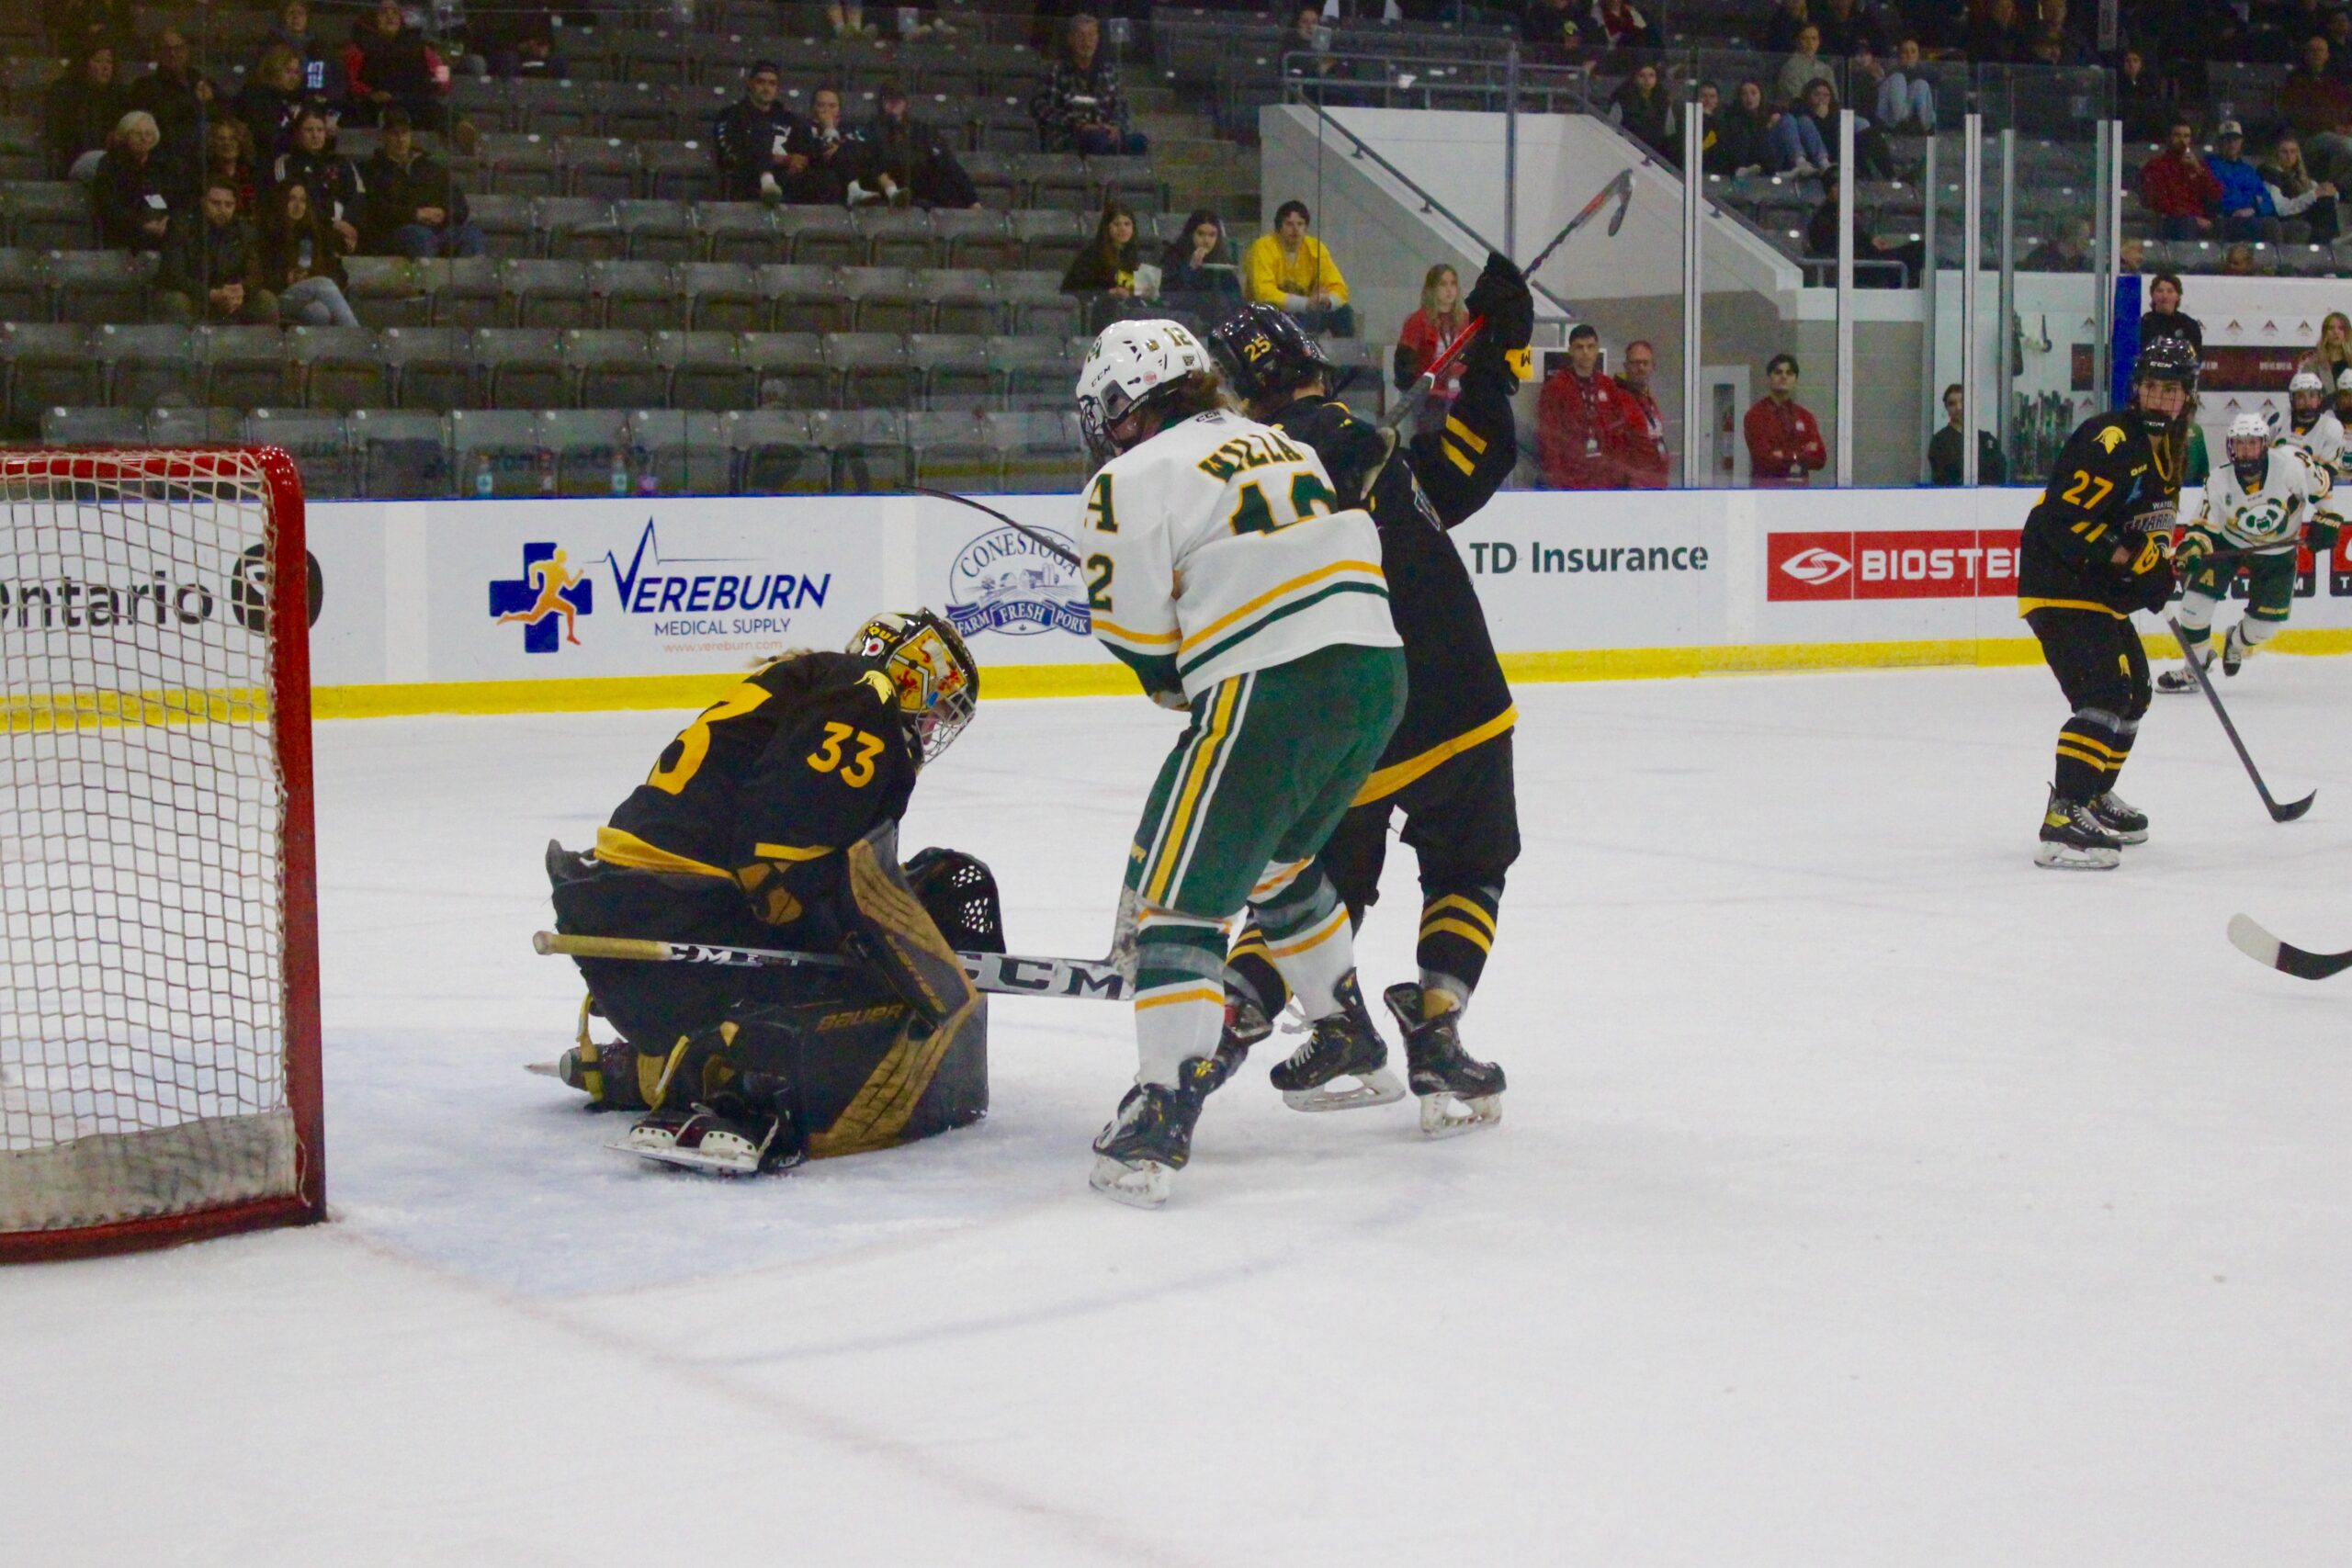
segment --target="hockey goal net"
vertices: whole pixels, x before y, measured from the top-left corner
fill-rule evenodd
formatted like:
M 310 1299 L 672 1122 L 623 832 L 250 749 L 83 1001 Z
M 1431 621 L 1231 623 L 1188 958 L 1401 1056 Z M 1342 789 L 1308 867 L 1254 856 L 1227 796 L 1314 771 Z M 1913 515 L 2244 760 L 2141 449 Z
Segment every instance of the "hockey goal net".
M 273 449 L 0 452 L 0 702 L 6 773 L 0 819 L 0 1260 L 115 1250 L 323 1215 L 308 668 L 311 585 L 300 483 L 290 459 Z

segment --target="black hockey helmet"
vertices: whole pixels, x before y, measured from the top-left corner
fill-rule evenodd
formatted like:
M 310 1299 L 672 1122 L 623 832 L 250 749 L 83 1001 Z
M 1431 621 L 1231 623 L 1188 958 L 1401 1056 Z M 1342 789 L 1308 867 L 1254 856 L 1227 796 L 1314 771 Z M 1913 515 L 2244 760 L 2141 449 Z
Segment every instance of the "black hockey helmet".
M 896 687 L 899 706 L 918 734 L 923 763 L 944 752 L 974 716 L 979 686 L 978 668 L 963 638 L 951 623 L 925 608 L 908 614 L 883 612 L 869 619 L 847 645 L 846 651 L 873 660 Z
M 1317 343 L 1287 312 L 1272 304 L 1249 304 L 1212 327 L 1207 334 L 1211 349 L 1223 362 L 1235 392 L 1254 412 L 1318 376 L 1329 380 L 1336 369 Z
M 2173 381 L 2179 384 L 2187 395 L 2196 394 L 2199 363 L 2199 352 L 2184 336 L 2167 335 L 2154 340 L 2143 347 L 2134 366 L 2132 379 L 2135 386 L 2143 381 Z

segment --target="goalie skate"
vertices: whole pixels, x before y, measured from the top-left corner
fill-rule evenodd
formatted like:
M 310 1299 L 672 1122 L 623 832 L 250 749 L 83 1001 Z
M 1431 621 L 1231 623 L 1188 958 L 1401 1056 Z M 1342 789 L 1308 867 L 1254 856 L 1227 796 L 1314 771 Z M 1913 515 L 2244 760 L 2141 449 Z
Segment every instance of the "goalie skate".
M 1173 1172 L 1188 1163 L 1190 1137 L 1205 1092 L 1196 1088 L 1199 1061 L 1186 1063 L 1185 1082 L 1173 1086 L 1145 1084 L 1129 1089 L 1116 1113 L 1092 1145 L 1098 1156 L 1090 1177 L 1090 1187 L 1116 1201 L 1141 1208 L 1159 1208 L 1169 1197 Z
M 1292 1109 L 1309 1113 L 1376 1107 L 1404 1099 L 1405 1089 L 1385 1067 L 1386 1049 L 1364 1004 L 1352 970 L 1334 988 L 1340 1010 L 1314 1021 L 1307 1039 L 1292 1056 L 1271 1070 L 1270 1080 Z M 1354 1080 L 1350 1087 L 1331 1087 L 1341 1077 Z
M 659 1164 L 719 1176 L 742 1177 L 759 1175 L 782 1126 L 779 1119 L 766 1118 L 764 1127 L 720 1115 L 707 1107 L 697 1105 L 690 1112 L 655 1111 L 640 1119 L 622 1139 L 610 1146 Z
M 1433 1019 L 1423 1018 L 1423 994 L 1419 986 L 1404 982 L 1385 989 L 1383 998 L 1403 1031 L 1411 1090 L 1420 1100 L 1420 1130 L 1429 1137 L 1453 1136 L 1500 1122 L 1500 1099 L 1507 1083 L 1500 1066 L 1472 1059 L 1460 1044 L 1458 1008 Z

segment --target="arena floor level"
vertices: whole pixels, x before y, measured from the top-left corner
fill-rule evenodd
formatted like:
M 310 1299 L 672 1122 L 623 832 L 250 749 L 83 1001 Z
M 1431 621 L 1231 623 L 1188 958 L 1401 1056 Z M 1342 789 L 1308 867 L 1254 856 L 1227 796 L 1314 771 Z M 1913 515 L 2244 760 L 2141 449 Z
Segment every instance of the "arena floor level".
M 2320 792 L 2310 818 L 2274 827 L 2200 701 L 2160 698 L 2122 786 L 2155 828 L 2115 874 L 2052 874 L 2030 863 L 2061 700 L 2043 671 L 2018 668 L 1523 686 L 1518 762 L 1526 841 L 1469 1035 L 1510 1071 L 1506 1122 L 1493 1134 L 1424 1144 L 1408 1106 L 1320 1118 L 1287 1112 L 1264 1081 L 1279 1036 L 1209 1108 L 1170 1208 L 1142 1214 L 1088 1193 L 1086 1148 L 1133 1068 L 1125 1010 L 1084 1002 L 1003 1001 L 993 1014 L 994 1111 L 983 1125 L 909 1148 L 732 1186 L 651 1170 L 602 1147 L 620 1128 L 520 1067 L 565 1043 L 579 990 L 566 965 L 532 956 L 547 838 L 583 842 L 676 724 L 664 713 L 351 720 L 319 729 L 332 1225 L 0 1276 L 0 1471 L 7 1557 L 24 1562 L 619 1562 L 751 1553 L 818 1563 L 2323 1564 L 2352 1536 L 2352 980 L 2311 985 L 2256 967 L 2222 939 L 2236 908 L 2306 946 L 2352 946 L 2352 664 L 2265 657 L 2226 690 L 2278 792 Z M 996 867 L 1018 948 L 1099 953 L 1135 808 L 1176 721 L 1136 698 L 990 705 L 918 795 L 905 841 L 955 843 Z M 1416 899 L 1401 860 L 1364 939 L 1368 980 L 1404 976 Z

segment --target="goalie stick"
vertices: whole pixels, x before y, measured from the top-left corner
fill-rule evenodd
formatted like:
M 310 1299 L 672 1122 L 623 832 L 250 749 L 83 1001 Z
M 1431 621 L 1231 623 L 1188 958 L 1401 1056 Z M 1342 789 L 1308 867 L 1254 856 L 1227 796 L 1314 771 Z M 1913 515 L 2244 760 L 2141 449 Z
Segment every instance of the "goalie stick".
M 2314 953 L 2285 943 L 2244 913 L 2233 915 L 2226 929 L 2230 942 L 2241 951 L 2265 965 L 2300 978 L 2318 981 L 2352 967 L 2352 951 L 2332 953 Z
M 2177 618 L 2167 618 L 2166 622 L 2181 649 L 2190 671 L 2211 705 L 2273 820 L 2281 823 L 2301 818 L 2310 809 L 2315 798 L 2315 790 L 2300 800 L 2281 806 L 2271 795 L 2226 711 L 2204 665 L 2193 650 Z
M 1132 997 L 1133 984 L 1113 962 L 1033 955 L 959 953 L 958 958 L 969 980 L 981 991 L 1001 994 L 1121 1001 Z M 662 963 L 684 963 L 741 967 L 846 968 L 851 961 L 832 954 L 639 939 L 569 935 L 539 931 L 531 940 L 538 954 Z

